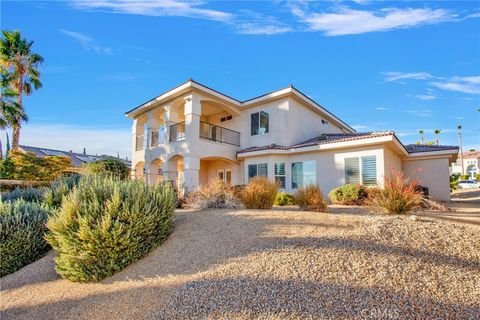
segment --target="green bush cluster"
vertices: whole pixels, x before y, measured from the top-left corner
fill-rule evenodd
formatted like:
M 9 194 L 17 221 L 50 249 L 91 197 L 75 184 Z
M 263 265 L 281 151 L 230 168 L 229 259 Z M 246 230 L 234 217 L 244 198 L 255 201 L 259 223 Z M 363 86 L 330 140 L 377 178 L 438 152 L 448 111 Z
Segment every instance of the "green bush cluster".
M 335 204 L 350 205 L 362 205 L 367 198 L 368 197 L 368 193 L 367 189 L 363 186 L 358 184 L 347 184 L 333 189 L 329 192 L 328 196 L 331 202 Z
M 8 201 L 13 201 L 18 199 L 22 199 L 28 202 L 42 202 L 44 198 L 44 195 L 47 189 L 43 187 L 37 188 L 27 187 L 29 188 L 17 188 L 10 192 L 5 192 L 1 194 L 1 200 L 5 202 Z
M 48 217 L 48 210 L 40 204 L 35 202 L 28 202 L 22 199 L 6 202 L 0 202 L 0 277 L 16 271 L 22 267 L 38 259 L 46 253 L 50 247 L 43 237 L 46 230 L 45 224 Z
M 294 205 L 295 201 L 294 195 L 284 192 L 278 192 L 275 198 L 275 200 L 274 205 L 279 206 L 289 206 Z
M 129 264 L 139 259 L 166 238 L 172 232 L 175 203 L 175 194 L 170 184 L 149 186 L 139 181 L 123 181 L 112 178 L 103 178 L 95 176 L 87 176 L 82 178 L 76 188 L 63 200 L 61 208 L 49 219 L 47 226 L 49 230 L 46 239 L 57 252 L 56 263 L 56 270 L 63 277 L 75 282 L 98 281 L 124 268 Z
M 50 188 L 46 189 L 44 196 L 44 202 L 48 207 L 53 208 L 60 208 L 63 198 L 67 196 L 71 191 L 79 182 L 81 177 L 78 175 L 72 175 L 70 176 L 62 176 L 58 178 L 51 183 Z
M 125 162 L 119 159 L 110 158 L 108 159 L 104 159 L 93 162 L 86 165 L 86 169 L 87 173 L 98 175 L 103 175 L 112 176 L 123 180 L 129 178 L 130 173 L 130 169 Z

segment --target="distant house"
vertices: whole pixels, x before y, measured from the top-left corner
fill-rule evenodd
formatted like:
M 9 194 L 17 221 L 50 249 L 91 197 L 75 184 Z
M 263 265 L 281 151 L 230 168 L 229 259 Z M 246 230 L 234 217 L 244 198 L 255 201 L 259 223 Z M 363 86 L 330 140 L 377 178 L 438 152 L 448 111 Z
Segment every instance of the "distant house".
M 243 185 L 256 176 L 264 176 L 279 183 L 280 188 L 287 192 L 294 192 L 299 188 L 312 183 L 320 186 L 325 193 L 343 184 L 349 183 L 382 187 L 385 178 L 394 170 L 401 171 L 429 189 L 430 198 L 450 201 L 449 164 L 457 159 L 458 146 L 446 146 L 404 145 L 392 131 L 372 132 L 357 132 L 342 120 L 297 89 L 292 86 L 243 101 L 238 100 L 192 80 L 188 81 L 127 112 L 126 116 L 132 120 L 132 175 L 153 185 L 162 179 L 175 180 L 187 189 L 192 190 L 217 178 L 233 185 Z
M 466 152 L 463 152 L 463 156 L 459 155 L 456 162 L 452 163 L 450 170 L 453 175 L 457 173 L 469 175 L 471 179 L 475 179 L 476 175 L 480 173 L 480 151 L 470 151 Z M 463 167 L 462 164 L 462 158 L 463 160 Z
M 70 157 L 73 167 L 80 167 L 84 164 L 93 162 L 99 160 L 111 158 L 116 158 L 116 157 L 105 155 L 94 155 L 86 154 L 85 149 L 83 153 L 76 153 L 71 151 L 67 151 L 45 148 L 29 146 L 20 145 L 19 150 L 23 152 L 30 152 L 40 157 L 53 156 L 61 156 Z M 129 167 L 131 165 L 130 161 L 123 159 L 119 159 L 126 163 Z

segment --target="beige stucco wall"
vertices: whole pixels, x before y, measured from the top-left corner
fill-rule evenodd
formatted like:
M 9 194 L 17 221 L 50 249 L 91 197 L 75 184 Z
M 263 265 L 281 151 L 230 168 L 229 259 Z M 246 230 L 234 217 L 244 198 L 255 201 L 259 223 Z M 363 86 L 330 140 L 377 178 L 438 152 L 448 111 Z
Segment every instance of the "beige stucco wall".
M 239 163 L 234 163 L 222 160 L 209 160 L 207 161 L 200 161 L 200 184 L 203 185 L 207 184 L 211 181 L 216 179 L 219 170 L 231 170 L 232 174 L 232 185 L 237 185 L 242 184 L 242 177 Z
M 450 201 L 449 167 L 449 158 L 441 158 L 439 159 L 409 160 L 403 162 L 402 168 L 406 176 L 414 179 L 418 179 L 420 184 L 429 188 L 429 194 L 432 199 L 443 201 Z
M 400 172 L 402 169 L 402 161 L 399 155 L 392 150 L 392 148 L 387 145 L 385 145 L 384 152 L 384 157 L 385 175 L 389 177 L 394 170 Z
M 248 164 L 264 163 L 268 163 L 268 174 L 269 178 L 274 179 L 274 162 L 285 162 L 286 166 L 286 192 L 296 192 L 291 187 L 291 164 L 294 162 L 307 161 L 312 160 L 316 161 L 316 173 L 317 183 L 321 188 L 325 197 L 331 189 L 345 184 L 344 163 L 344 159 L 348 157 L 357 157 L 375 155 L 377 163 L 377 183 L 382 186 L 384 174 L 384 157 L 383 146 L 358 147 L 345 149 L 341 149 L 334 151 L 320 151 L 297 154 L 281 155 L 271 155 L 253 157 L 244 159 L 244 181 L 248 182 Z

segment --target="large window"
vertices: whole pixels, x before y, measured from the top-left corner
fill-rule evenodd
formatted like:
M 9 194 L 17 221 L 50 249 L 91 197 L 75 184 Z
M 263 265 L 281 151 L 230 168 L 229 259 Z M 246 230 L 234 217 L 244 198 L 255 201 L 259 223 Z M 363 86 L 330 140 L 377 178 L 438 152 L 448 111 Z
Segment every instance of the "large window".
M 262 111 L 260 112 L 252 113 L 251 116 L 251 135 L 259 135 L 264 134 L 269 132 L 269 115 L 266 111 Z
M 268 168 L 267 163 L 262 163 L 258 164 L 252 164 L 248 165 L 248 176 L 249 180 L 254 177 L 258 176 L 262 176 L 267 177 L 268 175 Z
M 279 184 L 279 188 L 284 189 L 285 189 L 286 184 L 285 169 L 285 163 L 275 163 L 275 168 L 274 166 L 275 172 L 275 181 Z
M 292 177 L 292 189 L 300 188 L 306 186 L 310 184 L 316 184 L 316 161 L 305 161 L 303 162 L 296 162 L 292 163 L 292 169 L 291 173 Z
M 376 156 L 371 156 L 357 157 L 345 158 L 345 184 L 361 184 L 365 186 L 373 186 L 377 185 L 377 175 L 376 160 Z

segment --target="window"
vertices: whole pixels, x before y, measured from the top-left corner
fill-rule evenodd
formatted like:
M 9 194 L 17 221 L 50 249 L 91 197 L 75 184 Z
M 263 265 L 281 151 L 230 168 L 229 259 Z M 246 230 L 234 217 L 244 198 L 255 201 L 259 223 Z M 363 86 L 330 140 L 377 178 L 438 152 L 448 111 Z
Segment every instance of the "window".
M 251 116 L 251 135 L 258 135 L 265 134 L 269 132 L 269 114 L 264 111 L 260 111 L 262 112 L 252 113 Z
M 267 163 L 261 163 L 259 164 L 252 164 L 248 165 L 248 178 L 250 179 L 257 176 L 262 176 L 267 177 L 268 175 L 268 168 Z
M 232 173 L 230 169 L 224 169 L 226 170 L 220 169 L 217 173 L 219 179 L 225 183 L 230 184 L 231 184 L 232 177 Z
M 232 117 L 230 114 L 229 116 L 223 117 L 219 120 L 222 122 L 224 122 L 232 119 Z
M 285 173 L 285 163 L 275 163 L 274 169 L 275 171 L 275 181 L 279 184 L 279 188 L 284 189 L 285 189 L 286 184 Z
M 298 162 L 292 163 L 292 174 L 291 172 L 292 180 L 292 189 L 300 188 L 306 186 L 310 184 L 316 184 L 316 161 L 305 161 L 303 162 Z
M 376 156 L 366 156 L 360 157 L 345 158 L 345 184 L 361 184 L 367 186 L 373 186 L 377 185 L 377 177 L 376 160 Z

